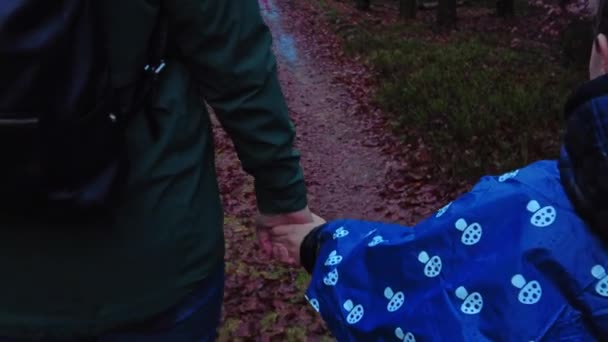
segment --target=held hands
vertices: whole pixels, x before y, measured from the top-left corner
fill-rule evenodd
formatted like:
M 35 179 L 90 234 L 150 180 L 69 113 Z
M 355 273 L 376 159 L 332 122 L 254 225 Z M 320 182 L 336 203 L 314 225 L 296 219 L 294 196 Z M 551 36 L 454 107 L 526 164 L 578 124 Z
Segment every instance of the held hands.
M 273 256 L 282 262 L 294 265 L 300 265 L 300 247 L 303 241 L 309 233 L 309 232 L 326 222 L 324 219 L 312 213 L 313 222 L 304 224 L 297 224 L 277 226 L 271 230 L 271 239 L 278 250 L 279 254 Z
M 282 262 L 294 265 L 299 264 L 300 258 L 300 244 L 309 232 L 318 226 L 323 224 L 326 221 L 314 214 L 313 215 L 307 207 L 305 209 L 291 213 L 275 215 L 259 215 L 257 221 L 257 230 L 259 243 L 264 253 Z

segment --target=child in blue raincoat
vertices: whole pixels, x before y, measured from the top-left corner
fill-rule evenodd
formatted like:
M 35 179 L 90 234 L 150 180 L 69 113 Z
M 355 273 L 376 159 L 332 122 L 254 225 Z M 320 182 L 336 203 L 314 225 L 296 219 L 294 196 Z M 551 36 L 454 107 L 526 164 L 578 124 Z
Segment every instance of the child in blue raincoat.
M 567 124 L 559 161 L 540 161 L 500 176 L 488 176 L 481 179 L 473 189 L 412 228 L 391 224 L 353 220 L 339 220 L 328 223 L 317 217 L 315 224 L 277 227 L 273 232 L 276 249 L 285 257 L 297 260 L 313 275 L 306 295 L 309 302 L 321 315 L 338 341 L 557 341 L 608 341 L 608 75 L 608 43 L 604 35 L 598 35 L 590 64 L 591 80 L 576 91 L 566 105 Z

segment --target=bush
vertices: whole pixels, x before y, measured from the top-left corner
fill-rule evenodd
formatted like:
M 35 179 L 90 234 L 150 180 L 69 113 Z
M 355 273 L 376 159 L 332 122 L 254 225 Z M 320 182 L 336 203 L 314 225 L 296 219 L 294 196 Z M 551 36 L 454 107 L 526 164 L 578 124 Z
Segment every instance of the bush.
M 351 51 L 365 56 L 379 74 L 381 85 L 376 97 L 380 105 L 392 114 L 392 124 L 406 140 L 408 132 L 414 132 L 413 136 L 421 136 L 430 148 L 438 169 L 455 176 L 473 179 L 489 172 L 497 172 L 520 166 L 540 158 L 552 158 L 557 155 L 563 102 L 576 82 L 581 80 L 581 74 L 564 68 L 550 60 L 548 51 L 517 51 L 499 44 L 500 40 L 489 36 L 471 35 L 452 36 L 448 42 L 440 42 L 419 38 L 404 38 L 398 34 L 399 30 L 370 33 L 360 30 L 358 36 L 348 43 Z

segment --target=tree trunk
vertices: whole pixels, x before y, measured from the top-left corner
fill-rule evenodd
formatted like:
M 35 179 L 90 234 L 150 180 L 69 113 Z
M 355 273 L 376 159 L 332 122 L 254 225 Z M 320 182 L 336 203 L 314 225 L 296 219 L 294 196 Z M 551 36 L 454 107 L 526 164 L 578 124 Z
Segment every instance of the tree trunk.
M 593 44 L 594 38 L 594 21 L 589 18 L 581 18 L 577 19 L 574 19 L 563 29 L 560 43 L 563 54 L 562 54 L 564 63 L 568 66 L 572 65 L 580 70 L 587 67 L 591 55 L 591 50 L 589 47 Z
M 497 0 L 497 16 L 505 18 L 509 18 L 514 16 L 514 0 Z
M 370 6 L 370 0 L 356 0 L 356 8 L 360 10 L 369 10 Z
M 400 2 L 400 6 L 399 11 L 400 17 L 405 18 L 416 18 L 417 4 L 417 0 L 399 0 Z
M 457 0 L 439 0 L 437 11 L 437 22 L 440 27 L 448 29 L 454 28 L 456 26 L 457 16 Z

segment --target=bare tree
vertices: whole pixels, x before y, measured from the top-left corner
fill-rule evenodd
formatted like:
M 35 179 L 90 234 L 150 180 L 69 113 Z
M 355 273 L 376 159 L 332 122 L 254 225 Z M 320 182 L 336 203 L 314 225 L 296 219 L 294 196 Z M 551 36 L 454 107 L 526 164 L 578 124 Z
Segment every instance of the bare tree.
M 356 8 L 362 10 L 369 10 L 370 6 L 370 0 L 356 0 Z
M 417 5 L 418 5 L 417 0 L 399 0 L 399 11 L 400 17 L 405 18 L 414 18 L 416 17 Z
M 497 16 L 505 18 L 513 17 L 514 15 L 514 0 L 497 0 Z
M 437 22 L 440 27 L 448 29 L 455 27 L 457 19 L 457 0 L 439 0 L 437 10 Z

